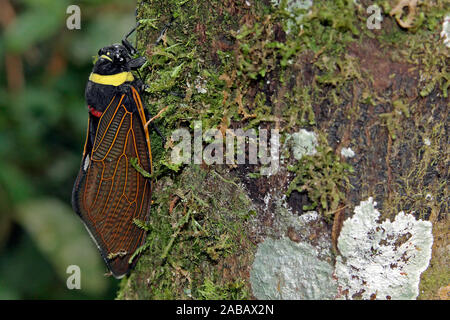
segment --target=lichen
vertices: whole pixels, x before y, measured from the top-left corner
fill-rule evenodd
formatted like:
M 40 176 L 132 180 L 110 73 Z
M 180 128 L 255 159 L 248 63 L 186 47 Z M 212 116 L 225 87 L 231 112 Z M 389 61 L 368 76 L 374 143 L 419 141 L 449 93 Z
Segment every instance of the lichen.
M 371 197 L 356 207 L 354 216 L 344 222 L 338 241 L 338 248 L 341 255 L 337 257 L 335 274 L 338 280 L 341 297 L 351 299 L 361 298 L 366 299 L 415 299 L 419 293 L 418 287 L 421 273 L 427 268 L 431 257 L 431 249 L 433 240 L 431 223 L 427 221 L 417 220 L 411 215 L 400 212 L 392 223 L 389 219 L 380 223 L 378 220 L 380 215 L 379 211 L 375 209 L 376 203 Z
M 333 268 L 331 264 L 318 258 L 318 252 L 313 246 L 305 242 L 296 243 L 287 238 L 283 238 L 276 240 L 268 238 L 258 246 L 258 248 L 250 275 L 250 280 L 252 287 L 253 295 L 259 299 L 300 299 L 304 300 L 317 299 L 333 299 L 337 292 L 337 287 L 335 282 L 332 278 Z
M 355 155 L 354 151 L 350 148 L 342 148 L 341 151 L 341 155 L 346 158 L 351 158 L 355 156 Z
M 444 19 L 442 26 L 442 30 L 440 34 L 441 38 L 443 38 L 443 43 L 448 47 L 446 48 L 450 48 L 450 15 L 447 15 Z
M 292 134 L 288 136 L 286 140 L 290 143 L 292 147 L 292 151 L 293 155 L 296 160 L 300 160 L 305 154 L 311 156 L 317 154 L 316 148 L 318 144 L 317 136 L 314 132 L 310 132 L 302 128 L 301 130 Z

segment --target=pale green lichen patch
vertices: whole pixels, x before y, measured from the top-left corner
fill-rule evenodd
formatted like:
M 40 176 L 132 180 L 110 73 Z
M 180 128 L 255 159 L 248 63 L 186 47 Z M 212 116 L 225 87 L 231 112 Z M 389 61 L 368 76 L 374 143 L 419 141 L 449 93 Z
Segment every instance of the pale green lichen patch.
M 293 155 L 296 160 L 300 160 L 305 154 L 311 156 L 317 154 L 316 148 L 318 144 L 317 136 L 314 132 L 310 132 L 302 128 L 301 130 L 290 135 L 286 139 L 291 145 Z
M 333 281 L 332 277 L 334 257 L 333 256 L 330 236 L 327 230 L 327 225 L 322 216 L 313 210 L 298 216 L 291 208 L 287 201 L 286 196 L 274 191 L 264 197 L 265 201 L 261 209 L 264 213 L 266 223 L 271 225 L 271 228 L 259 229 L 256 222 L 252 231 L 257 237 L 264 240 L 259 243 L 250 274 L 250 280 L 253 296 L 259 299 L 331 299 L 337 294 L 336 285 Z
M 370 198 L 356 207 L 354 216 L 344 222 L 338 241 L 338 248 L 341 255 L 337 257 L 335 274 L 338 280 L 341 297 L 349 299 L 415 299 L 419 293 L 418 287 L 421 273 L 427 268 L 431 257 L 431 248 L 433 243 L 432 226 L 428 221 L 417 220 L 411 215 L 400 212 L 392 223 L 389 219 L 383 222 L 379 222 L 380 212 L 375 209 L 376 203 Z
M 337 294 L 337 286 L 332 277 L 333 269 L 331 264 L 318 258 L 318 252 L 313 246 L 305 242 L 301 242 L 297 243 L 286 238 L 282 238 L 278 240 L 268 238 L 262 243 L 258 247 L 250 276 L 250 280 L 252 287 L 253 295 L 259 299 L 331 299 Z

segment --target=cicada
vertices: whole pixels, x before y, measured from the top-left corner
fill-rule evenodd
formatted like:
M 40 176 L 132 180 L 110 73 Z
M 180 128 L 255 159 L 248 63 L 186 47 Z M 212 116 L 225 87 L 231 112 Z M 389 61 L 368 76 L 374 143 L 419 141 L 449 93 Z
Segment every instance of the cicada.
M 85 95 L 87 105 L 88 125 L 80 169 L 74 185 L 72 196 L 72 205 L 74 210 L 80 217 L 99 250 L 113 276 L 120 278 L 127 274 L 137 260 L 130 261 L 134 253 L 145 241 L 145 230 L 136 225 L 136 220 L 146 222 L 149 218 L 152 194 L 152 181 L 141 174 L 130 162 L 133 158 L 139 167 L 151 174 L 153 170 L 149 126 L 150 114 L 144 106 L 142 97 L 144 89 L 142 81 L 133 75 L 133 71 L 138 70 L 147 60 L 143 57 L 133 58 L 137 51 L 127 39 L 134 29 L 123 39 L 121 44 L 115 44 L 98 50 L 98 56 L 86 86 Z

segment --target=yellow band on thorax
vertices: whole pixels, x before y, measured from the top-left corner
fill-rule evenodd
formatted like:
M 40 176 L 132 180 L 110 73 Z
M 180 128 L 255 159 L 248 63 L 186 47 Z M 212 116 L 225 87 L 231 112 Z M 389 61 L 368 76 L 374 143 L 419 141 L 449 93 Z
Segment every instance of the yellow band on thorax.
M 89 80 L 95 83 L 105 85 L 119 86 L 126 82 L 130 82 L 134 81 L 134 78 L 131 72 L 123 72 L 118 74 L 110 75 L 102 75 L 94 73 L 91 73 Z

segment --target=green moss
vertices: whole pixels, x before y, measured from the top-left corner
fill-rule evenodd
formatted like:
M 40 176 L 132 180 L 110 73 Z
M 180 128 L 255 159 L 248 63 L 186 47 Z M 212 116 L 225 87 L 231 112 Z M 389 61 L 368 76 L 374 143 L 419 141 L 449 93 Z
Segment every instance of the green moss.
M 250 294 L 248 288 L 243 280 L 239 280 L 227 283 L 226 285 L 217 285 L 217 279 L 213 281 L 209 279 L 205 279 L 204 283 L 198 291 L 200 299 L 209 300 L 244 300 L 249 298 Z
M 422 275 L 419 290 L 420 293 L 418 299 L 434 300 L 447 298 L 446 295 L 442 296 L 439 291 L 442 288 L 448 287 L 450 280 L 450 271 L 448 267 L 450 260 L 447 249 L 449 238 L 448 232 L 449 224 L 449 219 L 448 218 L 434 223 L 433 230 L 433 238 L 434 238 L 432 259 L 429 267 Z
M 448 88 L 450 84 L 450 75 L 447 68 L 443 67 L 449 57 L 449 53 L 438 37 L 444 16 L 448 10 L 444 1 L 434 1 L 432 2 L 421 2 L 417 9 L 417 15 L 421 17 L 416 20 L 413 28 L 407 30 L 403 29 L 394 22 L 391 27 L 382 28 L 380 34 L 377 38 L 384 44 L 396 49 L 394 53 L 395 60 L 406 62 L 417 66 L 419 70 L 421 81 L 420 95 L 425 98 L 437 87 L 446 99 L 448 96 Z M 395 3 L 391 2 L 390 6 L 386 1 L 377 1 L 383 3 L 384 12 L 388 14 Z
M 290 93 L 286 93 L 285 98 L 286 104 L 291 107 L 283 109 L 283 118 L 288 119 L 288 123 L 285 130 L 292 130 L 296 128 L 309 125 L 312 126 L 316 124 L 314 111 L 313 108 L 313 103 L 317 98 L 318 91 L 310 92 L 312 88 L 306 87 L 295 87 Z
M 410 118 L 410 106 L 404 102 L 400 100 L 396 100 L 392 102 L 393 109 L 391 112 L 387 113 L 380 114 L 380 117 L 387 127 L 390 135 L 392 139 L 396 139 L 398 130 L 401 130 L 401 124 L 403 120 L 403 117 Z
M 145 228 L 149 231 L 143 254 L 135 270 L 121 290 L 120 298 L 133 298 L 132 293 L 143 299 L 205 298 L 214 294 L 224 295 L 228 298 L 248 297 L 248 288 L 244 286 L 237 286 L 240 276 L 234 273 L 232 278 L 223 277 L 219 267 L 219 262 L 224 259 L 229 259 L 235 263 L 246 263 L 241 260 L 252 256 L 252 246 L 247 237 L 246 222 L 249 216 L 250 202 L 243 190 L 236 189 L 235 183 L 225 183 L 218 172 L 208 172 L 194 166 L 185 169 L 181 175 L 174 180 L 167 178 L 160 181 L 154 195 L 155 201 L 149 223 Z
M 312 206 L 304 207 L 303 210 L 308 210 L 317 209 L 330 221 L 338 208 L 339 204 L 345 200 L 345 190 L 350 187 L 349 176 L 354 170 L 351 166 L 341 161 L 331 148 L 325 144 L 327 140 L 322 136 L 317 147 L 317 153 L 313 155 L 305 155 L 294 165 L 288 167 L 288 171 L 296 173 L 288 188 L 287 193 L 288 197 L 294 190 L 300 192 L 307 192 L 309 198 L 312 202 Z

